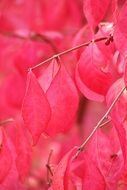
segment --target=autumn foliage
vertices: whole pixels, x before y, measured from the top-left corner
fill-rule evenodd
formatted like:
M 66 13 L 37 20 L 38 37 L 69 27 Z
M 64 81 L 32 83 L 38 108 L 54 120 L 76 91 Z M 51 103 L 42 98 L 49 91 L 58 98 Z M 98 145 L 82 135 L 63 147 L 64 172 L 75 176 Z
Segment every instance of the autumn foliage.
M 14 0 L 1 0 L 0 3 L 0 190 L 127 190 L 127 92 L 126 88 L 127 84 L 127 0 Z

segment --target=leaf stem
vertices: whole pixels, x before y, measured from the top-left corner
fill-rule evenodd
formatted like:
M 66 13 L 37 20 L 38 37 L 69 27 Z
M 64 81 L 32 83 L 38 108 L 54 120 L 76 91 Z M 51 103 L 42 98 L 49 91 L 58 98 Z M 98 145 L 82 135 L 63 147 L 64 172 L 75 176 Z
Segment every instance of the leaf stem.
M 104 121 L 112 110 L 114 106 L 122 94 L 123 92 L 126 88 L 125 85 L 118 94 L 112 103 L 107 111 L 99 121 L 92 131 L 91 133 L 87 138 L 80 146 L 77 152 L 74 157 L 75 158 L 77 158 L 80 153 L 81 152 L 82 152 L 84 148 L 87 143 L 92 137 L 96 131 L 99 127 L 102 127 Z
M 50 177 L 50 175 L 53 176 L 53 173 L 51 169 L 50 163 L 51 157 L 53 153 L 53 150 L 51 149 L 49 154 L 47 164 L 46 163 L 47 171 L 47 181 L 48 185 L 50 185 L 52 181 Z
M 0 125 L 4 125 L 14 121 L 14 119 L 12 118 L 7 118 L 9 119 L 2 120 L 0 121 Z
M 54 59 L 55 58 L 57 58 L 61 56 L 76 50 L 89 45 L 89 44 L 97 42 L 106 40 L 111 38 L 111 36 L 106 36 L 108 37 L 101 37 L 94 40 L 89 41 L 76 46 L 68 49 L 64 51 L 59 53 L 52 56 L 40 63 L 32 67 L 31 66 L 31 70 L 33 70 L 43 65 L 43 64 L 48 62 Z
M 112 121 L 110 120 L 112 119 L 108 120 L 102 123 L 99 127 L 101 128 L 106 125 L 110 123 Z

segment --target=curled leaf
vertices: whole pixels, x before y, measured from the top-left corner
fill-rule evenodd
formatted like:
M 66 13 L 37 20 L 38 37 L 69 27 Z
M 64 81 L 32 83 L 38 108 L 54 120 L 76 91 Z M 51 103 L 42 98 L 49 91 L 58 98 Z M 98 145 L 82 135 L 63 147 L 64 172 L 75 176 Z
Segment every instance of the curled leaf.
M 107 92 L 108 89 L 115 79 L 116 78 L 116 74 L 113 69 L 112 65 L 111 60 L 107 59 L 102 53 L 96 45 L 95 43 L 91 44 L 85 49 L 80 58 L 77 66 L 76 77 L 76 81 L 78 86 L 80 86 L 81 90 L 86 97 L 90 99 L 95 100 L 102 101 Z M 84 84 L 84 88 L 83 90 L 83 86 Z

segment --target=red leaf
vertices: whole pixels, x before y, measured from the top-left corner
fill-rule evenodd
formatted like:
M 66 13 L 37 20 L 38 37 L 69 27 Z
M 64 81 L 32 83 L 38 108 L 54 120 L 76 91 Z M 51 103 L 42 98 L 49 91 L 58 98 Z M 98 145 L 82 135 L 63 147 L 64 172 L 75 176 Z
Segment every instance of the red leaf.
M 49 136 L 53 136 L 61 132 L 66 132 L 71 128 L 75 118 L 77 109 L 78 107 L 79 98 L 78 95 L 77 90 L 73 81 L 67 72 L 63 64 L 62 63 L 58 72 L 52 82 L 47 92 L 47 98 L 51 107 L 52 113 L 51 120 L 50 120 L 48 125 L 45 129 L 45 133 L 49 135 Z
M 127 42 L 126 44 L 127 38 L 127 26 L 126 28 L 127 24 L 127 3 L 125 3 L 121 10 L 120 11 L 120 12 L 117 19 L 117 23 L 115 24 L 114 33 L 114 40 L 117 48 L 122 54 L 126 55 L 127 53 Z
M 110 126 L 109 130 L 107 127 L 107 133 L 100 130 L 97 131 L 96 141 L 96 154 L 98 158 L 97 159 L 99 168 L 105 180 L 107 187 L 107 188 L 112 189 L 110 188 L 116 187 L 118 181 L 121 176 L 123 169 L 124 164 L 122 152 L 120 149 L 120 146 L 119 139 L 115 130 L 115 129 Z M 93 145 L 93 149 L 94 147 L 95 145 Z
M 23 77 L 18 73 L 18 74 L 16 73 L 15 75 L 14 73 L 7 77 L 5 83 L 5 85 L 4 83 L 5 89 L 6 98 L 8 103 L 9 104 L 16 107 L 16 108 L 20 108 L 21 106 L 22 100 L 24 95 L 25 87 L 25 81 Z M 11 89 L 10 87 L 11 85 Z M 20 89 L 19 87 L 20 85 Z M 18 92 L 17 90 L 18 88 Z
M 123 171 L 123 157 L 121 152 L 119 148 L 119 143 L 116 132 L 115 132 L 114 128 L 110 128 L 110 129 L 107 128 L 106 132 L 99 130 L 95 133 L 88 146 L 86 152 L 85 150 L 84 161 L 85 159 L 84 166 L 84 174 L 83 185 L 83 189 L 97 190 L 101 190 L 110 189 L 115 190 L 119 179 Z
M 107 41 L 103 42 L 105 41 L 98 41 L 96 44 L 98 48 L 107 59 L 112 59 L 112 58 L 114 55 L 116 51 L 116 47 L 115 46 L 114 41 L 105 40 Z M 106 37 L 112 35 L 113 35 L 114 28 L 113 28 L 114 26 L 112 22 L 106 22 L 102 24 L 101 22 L 99 25 L 99 29 L 95 36 L 96 39 L 99 38 L 103 37 L 101 36 Z M 108 45 L 104 44 L 107 43 L 108 43 Z
M 125 65 L 124 76 L 124 80 L 126 87 L 127 85 L 127 63 Z
M 123 153 L 124 163 L 126 162 L 127 154 L 127 148 L 125 147 L 127 147 L 126 132 L 124 128 L 121 123 L 118 122 L 116 117 L 116 120 L 115 118 L 112 114 L 112 122 L 116 130 L 119 140 L 122 152 Z
M 16 159 L 16 164 L 20 180 L 21 180 L 23 183 L 25 179 L 28 174 L 29 170 L 30 170 L 32 155 L 32 151 L 30 143 L 26 135 L 26 132 L 24 128 L 20 126 L 17 126 L 17 130 L 16 147 L 17 156 Z
M 69 175 L 70 165 L 72 161 L 72 159 L 75 153 L 76 153 L 77 147 L 75 147 L 69 151 L 63 158 L 57 166 L 54 172 L 52 184 L 52 189 L 55 190 L 69 190 L 68 186 L 69 182 Z
M 31 70 L 28 74 L 27 81 L 27 85 L 26 92 L 23 103 L 22 108 L 22 114 L 24 121 L 25 125 L 29 130 L 32 135 L 33 139 L 33 144 L 35 145 L 44 129 L 47 125 L 50 118 L 50 107 L 45 95 L 38 82 L 34 74 L 33 74 Z
M 105 182 L 103 176 L 99 170 L 95 163 L 94 163 L 89 159 L 90 158 L 86 156 L 84 159 L 85 159 L 85 163 L 83 167 L 84 167 L 85 171 L 85 174 L 83 179 L 83 183 L 82 186 L 83 184 L 82 190 L 87 190 L 85 189 L 92 190 L 105 190 Z
M 82 81 L 79 75 L 78 66 L 78 64 L 77 64 L 75 73 L 75 77 L 77 85 L 82 94 L 87 98 L 91 100 L 103 102 L 101 101 L 104 101 L 104 96 L 97 93 L 89 89 Z
M 12 159 L 10 149 L 8 147 L 7 138 L 2 128 L 0 128 L 0 139 L 1 137 L 0 142 L 1 142 L 0 147 L 0 183 L 2 183 L 4 179 L 5 179 L 9 172 L 11 168 L 12 164 Z
M 92 38 L 92 33 L 89 26 L 88 27 L 88 23 L 87 25 L 83 26 L 78 32 L 74 38 L 73 42 L 72 46 L 73 44 L 73 47 L 85 42 L 86 41 L 90 41 Z M 73 56 L 74 54 L 76 58 L 79 59 L 82 52 L 83 52 L 83 48 L 79 49 L 81 48 L 77 49 L 77 50 L 73 52 Z
M 121 146 L 122 152 L 123 152 L 124 160 L 126 160 L 126 148 L 127 144 L 126 137 L 126 133 L 124 127 L 125 124 L 126 126 L 126 122 L 124 125 L 124 123 L 126 119 L 127 110 L 126 112 L 127 104 L 127 97 L 126 90 L 125 90 L 119 99 L 114 106 L 110 114 L 110 115 L 112 119 L 113 124 L 117 132 Z M 113 101 L 124 86 L 124 82 L 123 79 L 119 79 L 111 86 L 106 96 L 106 100 L 108 107 L 112 104 Z
M 98 0 L 84 0 L 84 13 L 91 28 L 94 30 L 98 24 L 104 17 L 108 9 L 110 2 L 110 0 L 100 0 L 102 1 Z
M 81 84 L 82 83 L 83 83 L 85 87 L 84 91 L 84 95 L 88 98 L 93 100 L 97 100 L 102 101 L 107 92 L 108 89 L 113 82 L 116 78 L 116 73 L 114 73 L 113 67 L 111 61 L 112 60 L 107 59 L 101 52 L 96 45 L 97 44 L 91 44 L 86 48 L 82 54 L 78 63 L 78 68 L 77 75 L 78 83 L 80 83 L 80 85 L 78 85 L 83 87 Z M 87 91 L 88 88 L 88 93 Z M 79 72 L 79 76 L 78 74 Z M 86 91 L 86 95 L 85 93 Z
M 53 59 L 49 65 L 44 71 L 40 77 L 39 80 L 41 86 L 45 93 L 47 91 L 50 86 L 53 79 L 58 71 L 59 67 L 57 62 L 56 59 Z

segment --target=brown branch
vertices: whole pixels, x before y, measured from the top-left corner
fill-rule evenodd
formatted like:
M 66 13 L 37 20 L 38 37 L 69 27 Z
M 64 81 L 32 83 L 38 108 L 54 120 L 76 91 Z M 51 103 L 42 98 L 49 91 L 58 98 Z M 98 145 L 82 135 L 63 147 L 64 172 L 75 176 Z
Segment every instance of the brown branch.
M 95 133 L 99 127 L 102 127 L 104 121 L 108 116 L 109 114 L 112 110 L 114 106 L 122 94 L 123 92 L 126 88 L 127 87 L 123 87 L 114 100 L 107 111 L 104 115 L 99 121 L 92 131 L 91 133 L 87 138 L 80 146 L 78 149 L 77 153 L 75 154 L 74 159 L 77 158 L 80 153 L 81 152 L 82 152 L 84 148 L 87 143 L 92 137 Z
M 104 39 L 107 43 L 107 39 L 108 41 L 111 37 L 112 38 L 111 34 L 110 36 L 98 38 L 94 40 L 89 41 L 76 46 L 68 49 L 64 51 L 59 53 L 52 56 L 40 63 L 30 68 L 32 70 L 33 70 L 43 65 L 43 64 L 48 62 L 54 59 L 55 58 L 57 58 L 61 56 L 76 50 L 89 45 L 92 43 L 99 42 L 100 41 L 104 41 Z

